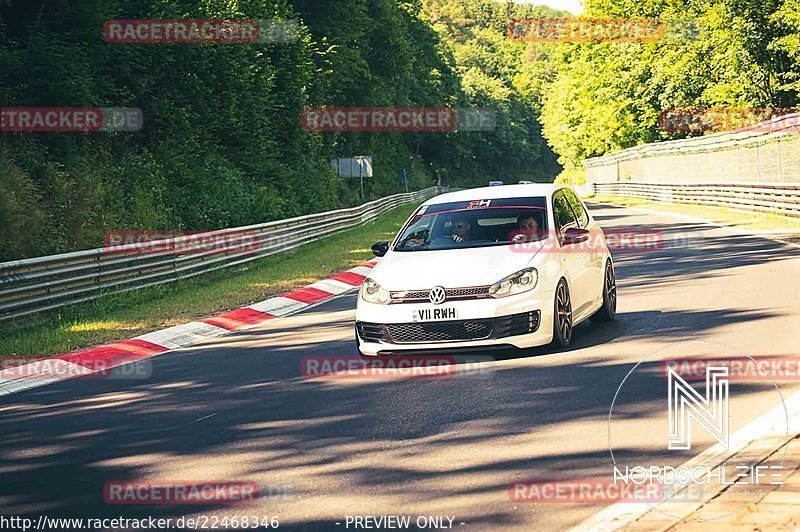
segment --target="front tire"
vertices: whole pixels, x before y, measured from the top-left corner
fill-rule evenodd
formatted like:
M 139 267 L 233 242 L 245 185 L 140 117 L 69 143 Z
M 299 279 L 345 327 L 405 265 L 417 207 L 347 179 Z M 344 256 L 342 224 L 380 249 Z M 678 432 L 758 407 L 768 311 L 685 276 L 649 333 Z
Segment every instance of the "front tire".
M 606 263 L 604 276 L 603 293 L 603 306 L 594 314 L 589 318 L 593 322 L 607 322 L 615 320 L 617 303 L 617 292 L 615 275 L 613 265 L 610 259 Z
M 555 292 L 553 329 L 553 345 L 557 347 L 567 347 L 571 343 L 573 328 L 573 320 L 570 293 L 566 281 L 562 278 L 558 284 Z

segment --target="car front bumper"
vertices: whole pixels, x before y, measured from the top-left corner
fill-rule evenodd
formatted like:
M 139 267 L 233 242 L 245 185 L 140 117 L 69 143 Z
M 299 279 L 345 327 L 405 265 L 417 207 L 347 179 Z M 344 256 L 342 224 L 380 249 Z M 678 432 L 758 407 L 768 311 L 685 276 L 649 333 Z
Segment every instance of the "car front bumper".
M 359 349 L 363 355 L 374 356 L 385 353 L 394 353 L 498 346 L 511 346 L 522 348 L 544 345 L 552 341 L 553 319 L 553 292 L 536 289 L 531 292 L 503 298 L 486 298 L 435 305 L 428 303 L 408 303 L 385 305 L 371 304 L 359 299 L 356 314 L 356 328 L 359 339 Z M 426 312 L 453 307 L 456 312 L 456 318 L 444 320 L 421 320 L 420 316 Z

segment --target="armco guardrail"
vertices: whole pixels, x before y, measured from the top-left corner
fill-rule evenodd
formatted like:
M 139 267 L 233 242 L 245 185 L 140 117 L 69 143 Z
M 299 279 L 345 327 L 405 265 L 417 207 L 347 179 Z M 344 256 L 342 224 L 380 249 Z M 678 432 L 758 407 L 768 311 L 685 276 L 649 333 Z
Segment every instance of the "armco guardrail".
M 652 143 L 621 150 L 599 157 L 590 158 L 583 161 L 587 183 L 606 183 L 631 181 L 645 183 L 800 183 L 800 128 L 797 124 L 800 118 L 797 113 L 778 117 L 738 130 L 678 140 Z
M 362 224 L 397 206 L 414 201 L 421 201 L 436 194 L 435 187 L 420 191 L 390 196 L 355 207 L 248 226 L 226 229 L 149 243 L 157 252 L 144 252 L 141 245 L 131 244 L 110 249 L 103 248 L 0 263 L 0 321 L 6 320 L 92 300 L 102 296 L 161 284 L 240 264 L 297 247 L 336 232 Z M 205 237 L 211 239 L 234 238 L 243 234 L 251 244 L 246 249 L 186 251 L 187 240 Z
M 710 184 L 697 183 L 683 184 L 622 182 L 618 183 L 595 183 L 591 185 L 596 194 L 635 197 L 655 202 L 697 204 L 707 205 L 739 210 L 769 213 L 796 217 L 800 217 L 800 183 L 796 185 L 760 183 Z

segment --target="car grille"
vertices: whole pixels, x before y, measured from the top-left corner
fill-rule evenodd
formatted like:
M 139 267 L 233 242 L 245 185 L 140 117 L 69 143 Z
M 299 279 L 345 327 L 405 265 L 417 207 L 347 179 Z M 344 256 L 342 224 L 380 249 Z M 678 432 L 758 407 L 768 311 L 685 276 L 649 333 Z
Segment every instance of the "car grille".
M 490 286 L 482 286 L 459 288 L 445 288 L 446 300 L 462 300 L 477 299 L 489 297 L 489 290 Z M 422 301 L 429 301 L 429 290 L 422 290 L 398 291 L 391 292 L 391 303 L 418 303 Z
M 489 319 L 461 320 L 391 324 L 379 324 L 363 322 L 357 322 L 356 326 L 360 338 L 366 342 L 373 342 L 403 344 L 415 344 L 469 341 L 498 338 L 502 338 L 535 332 L 539 328 L 540 316 L 539 310 L 524 313 Z
M 492 320 L 456 320 L 454 321 L 428 322 L 420 323 L 392 324 L 386 326 L 390 339 L 390 343 L 404 344 L 415 343 L 427 343 L 476 340 L 488 338 L 492 332 Z

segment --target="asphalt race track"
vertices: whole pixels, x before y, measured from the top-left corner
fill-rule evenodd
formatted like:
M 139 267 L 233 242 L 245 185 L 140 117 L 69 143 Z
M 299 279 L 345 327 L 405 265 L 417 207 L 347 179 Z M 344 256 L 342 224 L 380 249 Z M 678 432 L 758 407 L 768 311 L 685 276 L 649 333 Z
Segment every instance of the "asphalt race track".
M 692 338 L 723 343 L 754 357 L 795 357 L 800 351 L 797 322 L 800 315 L 800 249 L 676 217 L 611 206 L 593 206 L 592 212 L 604 228 L 658 230 L 667 244 L 656 249 L 631 249 L 615 253 L 619 292 L 618 322 L 604 325 L 583 324 L 576 328 L 573 347 L 557 353 L 547 349 L 506 353 L 445 378 L 305 378 L 302 373 L 304 357 L 356 356 L 353 334 L 354 292 L 296 315 L 151 359 L 153 373 L 146 379 L 77 379 L 0 398 L 0 504 L 6 515 L 93 517 L 278 516 L 282 529 L 345 530 L 346 516 L 385 515 L 452 516 L 454 529 L 565 529 L 603 509 L 603 504 L 518 503 L 509 499 L 509 483 L 522 479 L 591 478 L 609 476 L 608 413 L 615 392 L 630 369 L 645 356 Z M 246 506 L 213 504 L 186 506 L 105 504 L 103 484 L 114 481 L 253 481 L 272 494 Z M 663 379 L 654 374 L 635 385 L 627 411 L 614 430 L 619 447 L 646 427 L 664 424 Z M 755 383 L 731 399 L 732 431 L 774 407 L 774 393 L 766 383 Z M 692 453 L 666 456 L 666 451 L 635 449 L 679 463 L 713 442 L 700 432 Z M 785 397 L 800 389 L 795 379 L 778 383 Z

